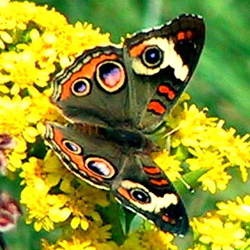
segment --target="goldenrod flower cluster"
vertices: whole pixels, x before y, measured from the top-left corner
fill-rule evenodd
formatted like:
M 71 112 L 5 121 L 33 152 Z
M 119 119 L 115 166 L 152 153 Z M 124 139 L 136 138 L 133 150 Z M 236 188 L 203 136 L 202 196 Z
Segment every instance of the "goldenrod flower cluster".
M 237 197 L 236 201 L 232 201 L 222 202 L 217 203 L 218 211 L 209 212 L 205 217 L 201 218 L 194 218 L 191 223 L 194 231 L 194 240 L 196 245 L 193 249 L 210 249 L 223 250 L 248 249 L 250 245 L 249 231 L 250 219 L 250 196 L 248 195 L 241 197 Z
M 110 44 L 109 35 L 100 33 L 100 29 L 95 29 L 89 24 L 79 22 L 74 25 L 69 24 L 64 16 L 47 6 L 37 6 L 33 3 L 2 0 L 0 4 L 0 134 L 8 134 L 15 142 L 15 148 L 6 152 L 9 172 L 19 173 L 22 179 L 23 190 L 21 194 L 21 203 L 25 206 L 27 216 L 26 221 L 33 224 L 36 231 L 42 230 L 51 231 L 57 228 L 63 229 L 61 234 L 57 241 L 53 244 L 43 239 L 41 248 L 51 250 L 75 249 L 94 250 L 127 250 L 131 249 L 148 250 L 179 249 L 173 242 L 174 237 L 170 234 L 161 232 L 152 226 L 141 227 L 125 236 L 121 242 L 116 241 L 112 232 L 113 225 L 102 215 L 100 207 L 108 210 L 112 201 L 108 192 L 102 191 L 79 181 L 63 167 L 57 157 L 45 147 L 42 138 L 45 120 L 64 122 L 64 120 L 51 103 L 49 99 L 52 92 L 50 84 L 55 74 L 70 64 L 78 54 L 89 48 L 102 44 Z M 178 180 L 182 176 L 188 181 L 186 174 L 193 174 L 196 183 L 200 183 L 203 189 L 213 194 L 218 190 L 225 190 L 233 177 L 228 170 L 233 167 L 238 168 L 245 182 L 248 178 L 247 171 L 250 166 L 250 147 L 249 134 L 240 138 L 232 128 L 227 130 L 223 128 L 224 122 L 215 118 L 209 118 L 204 110 L 200 111 L 195 105 L 188 106 L 185 96 L 167 119 L 164 131 L 160 134 L 159 141 L 166 143 L 166 149 L 154 156 L 155 161 L 165 170 L 172 181 Z M 191 223 L 193 228 L 195 245 L 193 249 L 245 249 L 250 244 L 247 229 L 249 225 L 250 197 L 246 196 L 235 200 L 217 204 L 219 210 L 208 214 L 203 218 L 194 218 Z M 217 232 L 221 232 L 220 238 Z
M 214 194 L 219 190 L 225 190 L 232 177 L 229 171 L 232 168 L 238 168 L 241 174 L 243 182 L 248 180 L 248 171 L 250 167 L 250 145 L 249 134 L 247 134 L 242 137 L 236 135 L 236 131 L 233 127 L 227 130 L 223 128 L 225 122 L 216 118 L 207 117 L 207 108 L 201 111 L 194 105 L 189 106 L 185 101 L 183 106 L 178 105 L 167 118 L 167 122 L 168 132 L 164 131 L 169 137 L 171 142 L 172 151 L 175 151 L 175 156 L 168 156 L 169 152 L 162 152 L 157 156 L 155 157 L 155 161 L 163 168 L 171 172 L 174 168 L 174 171 L 178 172 L 183 169 L 179 167 L 185 164 L 189 171 L 196 172 L 203 169 L 205 173 L 196 180 L 201 183 L 203 190 Z M 190 98 L 184 95 L 183 99 Z M 168 157 L 169 161 L 164 160 Z M 175 177 L 178 178 L 177 173 Z

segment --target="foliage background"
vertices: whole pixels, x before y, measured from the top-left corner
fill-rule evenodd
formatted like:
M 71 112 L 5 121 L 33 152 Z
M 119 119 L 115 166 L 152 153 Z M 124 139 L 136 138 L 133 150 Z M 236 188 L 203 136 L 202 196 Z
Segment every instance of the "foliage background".
M 193 1 L 167 0 L 101 0 L 33 0 L 38 4 L 47 4 L 67 16 L 70 22 L 74 23 L 78 20 L 87 22 L 101 28 L 103 32 L 110 32 L 114 42 L 119 42 L 122 35 L 163 23 L 182 13 L 193 13 L 201 15 L 205 18 L 207 29 L 207 36 L 204 50 L 188 91 L 192 97 L 192 101 L 200 107 L 209 107 L 209 116 L 217 116 L 226 120 L 226 127 L 234 126 L 240 135 L 249 132 L 250 116 L 250 49 L 249 42 L 250 32 L 249 28 L 250 18 L 250 0 L 225 0 L 221 1 L 215 0 Z M 218 192 L 215 197 L 198 191 L 195 195 L 187 194 L 183 197 L 188 208 L 188 212 L 191 216 L 204 214 L 208 210 L 214 208 L 214 200 L 225 200 L 229 198 L 234 198 L 239 194 L 249 193 L 249 183 L 243 184 L 234 180 L 230 185 L 227 192 Z M 44 233 L 36 233 L 21 220 L 19 226 L 16 230 L 6 234 L 7 240 L 10 244 L 12 250 L 27 249 L 40 249 L 40 238 Z M 18 184 L 14 185 L 5 179 L 0 185 L 0 189 L 7 185 L 14 196 L 18 197 L 20 190 Z M 185 245 L 181 244 L 185 250 Z

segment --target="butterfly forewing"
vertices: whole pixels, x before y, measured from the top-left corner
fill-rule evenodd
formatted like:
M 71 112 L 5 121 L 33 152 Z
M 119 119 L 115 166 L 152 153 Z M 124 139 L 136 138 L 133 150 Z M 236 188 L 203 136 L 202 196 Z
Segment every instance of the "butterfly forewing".
M 76 59 L 74 63 L 54 79 L 52 102 L 56 104 L 63 112 L 63 113 L 69 120 L 87 123 L 96 125 L 115 126 L 121 125 L 129 120 L 129 109 L 128 86 L 126 69 L 122 57 L 122 48 L 114 46 L 107 46 L 103 47 L 98 47 L 86 51 Z
M 170 181 L 157 165 L 151 160 L 149 156 L 142 154 L 136 154 L 138 155 L 133 155 L 126 159 L 126 163 L 122 171 L 115 180 L 112 186 L 112 191 L 119 202 L 121 202 L 124 206 L 133 211 L 146 218 L 157 225 L 161 230 L 170 232 L 175 234 L 182 235 L 186 234 L 188 229 L 188 218 L 183 204 L 178 194 Z
M 137 127 L 145 132 L 151 132 L 161 124 L 164 118 L 170 111 L 186 87 L 189 80 L 197 64 L 204 43 L 205 35 L 205 26 L 202 18 L 194 15 L 182 15 L 171 22 L 158 28 L 154 28 L 144 32 L 140 32 L 125 40 L 125 62 L 131 66 L 127 68 L 130 87 L 133 99 L 137 101 L 134 108 Z

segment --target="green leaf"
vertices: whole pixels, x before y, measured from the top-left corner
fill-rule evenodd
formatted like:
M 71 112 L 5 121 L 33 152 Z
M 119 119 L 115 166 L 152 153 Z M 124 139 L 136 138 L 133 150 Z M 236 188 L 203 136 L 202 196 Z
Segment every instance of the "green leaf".
M 104 208 L 102 207 L 98 207 L 98 210 L 101 214 L 102 219 L 106 222 L 104 223 L 111 224 L 112 226 L 111 230 L 112 236 L 112 238 L 116 243 L 121 244 L 123 243 L 126 238 L 126 232 L 125 234 L 126 228 L 126 218 L 125 214 L 121 211 L 121 207 L 117 202 L 113 201 L 111 201 L 109 206 Z
M 192 190 L 200 186 L 201 185 L 198 181 L 198 179 L 208 171 L 208 169 L 201 169 L 199 170 L 190 172 L 182 176 L 182 178 L 174 182 L 174 185 L 179 192 L 182 193 L 183 193 L 188 189 Z
M 129 230 L 129 233 L 136 231 L 139 227 L 140 228 L 145 220 L 140 216 L 139 215 L 135 215 L 132 221 L 131 222 Z

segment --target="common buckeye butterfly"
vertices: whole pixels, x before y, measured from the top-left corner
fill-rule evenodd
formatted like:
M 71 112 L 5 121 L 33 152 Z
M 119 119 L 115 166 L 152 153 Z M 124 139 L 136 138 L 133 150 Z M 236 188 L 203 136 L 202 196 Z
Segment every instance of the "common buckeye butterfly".
M 51 123 L 46 126 L 45 139 L 56 153 L 66 167 L 78 177 L 99 188 L 110 190 L 118 201 L 131 210 L 154 222 L 161 230 L 180 235 L 186 234 L 188 230 L 188 218 L 183 204 L 178 194 L 168 178 L 163 172 L 152 160 L 149 155 L 156 148 L 148 135 L 160 126 L 184 90 L 197 64 L 205 40 L 205 27 L 202 17 L 187 14 L 179 16 L 172 21 L 164 25 L 137 33 L 125 39 L 123 46 L 112 45 L 106 46 L 99 46 L 83 52 L 74 62 L 55 79 L 53 89 L 52 102 L 60 108 L 69 122 L 67 126 Z

